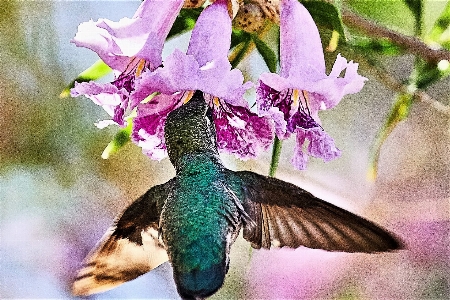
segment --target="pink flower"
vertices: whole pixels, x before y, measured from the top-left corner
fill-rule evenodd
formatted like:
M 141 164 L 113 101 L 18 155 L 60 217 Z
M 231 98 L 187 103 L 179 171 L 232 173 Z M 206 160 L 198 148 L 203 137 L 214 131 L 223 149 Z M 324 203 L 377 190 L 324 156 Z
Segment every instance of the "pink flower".
M 260 76 L 257 89 L 257 102 L 259 115 L 269 115 L 274 119 L 276 134 L 281 139 L 288 138 L 292 132 L 297 134 L 297 142 L 292 163 L 297 169 L 305 169 L 309 155 L 328 161 L 333 159 L 340 155 L 340 150 L 335 147 L 334 140 L 321 128 L 318 111 L 332 108 L 338 104 L 344 95 L 359 92 L 367 79 L 357 74 L 358 65 L 338 55 L 335 63 L 330 74 L 326 75 L 326 70 L 322 46 L 318 30 L 312 18 L 304 6 L 296 0 L 283 0 L 281 4 L 280 21 L 280 74 L 265 73 Z M 307 139 L 309 143 L 305 153 L 304 146 Z M 346 70 L 344 77 L 339 77 L 344 68 Z
M 76 83 L 71 92 L 72 97 L 84 95 L 103 107 L 114 119 L 109 122 L 102 122 L 102 124 L 116 123 L 124 127 L 124 116 L 134 108 L 129 101 L 129 97 L 134 88 L 136 78 L 140 76 L 143 71 L 156 69 L 162 62 L 162 49 L 166 38 L 183 4 L 184 0 L 144 0 L 132 18 L 123 18 L 118 23 L 105 19 L 100 19 L 95 22 L 91 21 L 80 24 L 76 35 L 72 42 L 78 46 L 88 48 L 96 52 L 102 60 L 114 70 L 116 78 L 113 82 L 104 84 L 94 82 Z
M 242 97 L 246 90 L 253 86 L 252 82 L 243 83 L 244 79 L 242 73 L 236 69 L 232 69 L 227 57 L 231 40 L 231 20 L 228 14 L 227 4 L 226 0 L 218 0 L 203 11 L 199 17 L 192 33 L 189 46 L 186 54 L 177 49 L 164 61 L 163 66 L 153 71 L 146 71 L 136 81 L 135 90 L 131 95 L 132 106 L 139 105 L 133 131 L 133 139 L 142 145 L 146 145 L 143 151 L 149 154 L 158 149 L 165 149 L 165 143 L 163 139 L 164 121 L 170 109 L 150 110 L 146 109 L 156 105 L 166 108 L 176 108 L 189 98 L 185 96 L 197 90 L 202 91 L 206 100 L 214 110 L 214 120 L 216 128 L 219 149 L 236 155 L 241 158 L 253 157 L 261 149 L 267 149 L 272 139 L 272 129 L 268 119 L 257 115 L 249 110 L 247 101 Z M 147 103 L 141 103 L 144 99 L 154 93 L 160 93 Z M 156 138 L 161 143 L 154 147 Z M 155 119 L 160 119 L 156 126 Z M 148 139 L 154 142 L 147 143 Z

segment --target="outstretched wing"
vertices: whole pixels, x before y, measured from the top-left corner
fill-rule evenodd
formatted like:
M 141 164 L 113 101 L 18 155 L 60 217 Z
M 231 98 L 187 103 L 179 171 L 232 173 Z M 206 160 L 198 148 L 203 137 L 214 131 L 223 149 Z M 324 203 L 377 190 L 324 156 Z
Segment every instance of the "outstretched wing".
M 250 218 L 254 220 L 257 225 L 253 226 L 245 224 L 244 229 L 244 238 L 252 243 L 252 247 L 256 248 L 287 247 L 296 248 L 301 246 L 332 251 L 359 252 L 380 252 L 402 248 L 401 242 L 386 230 L 367 220 L 354 214 L 322 200 L 314 196 L 310 193 L 294 185 L 278 179 L 264 176 L 251 172 L 244 171 L 234 173 L 240 180 L 244 195 L 243 206 Z
M 106 291 L 148 272 L 168 260 L 167 254 L 163 244 L 158 234 L 158 226 L 161 209 L 172 187 L 172 180 L 164 184 L 153 187 L 131 204 L 117 220 L 114 226 L 110 228 L 96 246 L 88 255 L 83 264 L 72 287 L 72 294 L 79 296 L 83 296 Z

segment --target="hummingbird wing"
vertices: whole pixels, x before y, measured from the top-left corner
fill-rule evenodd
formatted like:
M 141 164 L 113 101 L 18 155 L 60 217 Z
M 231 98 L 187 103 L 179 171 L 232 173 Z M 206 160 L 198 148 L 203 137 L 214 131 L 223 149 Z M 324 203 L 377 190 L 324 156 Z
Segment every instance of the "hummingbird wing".
M 332 251 L 359 252 L 379 252 L 397 249 L 401 248 L 401 242 L 386 230 L 371 222 L 350 212 L 322 200 L 295 185 L 275 178 L 263 176 L 252 172 L 244 171 L 233 173 L 240 178 L 244 195 L 243 206 L 248 215 L 257 225 L 244 224 L 243 237 L 251 243 L 253 248 L 289 247 L 294 248 L 302 246 L 310 248 Z
M 173 179 L 164 184 L 155 186 L 150 189 L 142 196 L 133 202 L 116 221 L 114 225 L 109 229 L 91 252 L 87 256 L 72 286 L 72 293 L 77 296 L 83 296 L 106 291 L 148 272 L 168 260 L 166 251 L 158 231 L 160 214 L 165 201 L 171 189 Z

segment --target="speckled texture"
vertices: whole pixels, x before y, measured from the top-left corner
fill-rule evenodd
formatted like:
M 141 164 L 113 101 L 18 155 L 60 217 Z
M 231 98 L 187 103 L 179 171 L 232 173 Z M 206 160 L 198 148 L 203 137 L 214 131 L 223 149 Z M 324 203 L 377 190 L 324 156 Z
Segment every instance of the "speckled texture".
M 164 242 L 174 269 L 174 276 L 179 292 L 182 297 L 188 298 L 193 295 L 204 297 L 210 295 L 222 286 L 228 267 L 228 258 L 230 247 L 236 236 L 241 225 L 239 208 L 231 198 L 232 194 L 227 186 L 223 167 L 218 156 L 216 145 L 214 125 L 211 121 L 211 112 L 203 98 L 202 93 L 197 91 L 191 100 L 186 104 L 169 114 L 166 123 L 166 138 L 169 156 L 177 172 L 172 191 L 166 201 L 161 214 L 161 225 Z

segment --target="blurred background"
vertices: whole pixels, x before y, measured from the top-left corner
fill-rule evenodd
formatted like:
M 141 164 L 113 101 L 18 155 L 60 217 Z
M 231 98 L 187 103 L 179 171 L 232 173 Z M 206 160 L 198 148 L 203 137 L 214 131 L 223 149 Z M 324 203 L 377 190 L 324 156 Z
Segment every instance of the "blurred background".
M 71 298 L 70 287 L 83 258 L 112 223 L 115 216 L 150 187 L 166 181 L 175 175 L 168 158 L 157 163 L 145 157 L 137 146 L 129 144 L 117 154 L 104 161 L 100 155 L 115 133 L 115 128 L 97 129 L 93 123 L 108 117 L 103 110 L 85 98 L 59 98 L 59 94 L 69 82 L 99 58 L 87 49 L 77 48 L 68 41 L 76 34 L 78 24 L 90 19 L 107 18 L 116 21 L 125 16 L 132 17 L 140 1 L 1 1 L 0 13 L 0 298 Z M 448 299 L 450 295 L 450 132 L 449 113 L 422 102 L 413 103 L 408 119 L 397 126 L 381 148 L 377 179 L 369 180 L 367 176 L 371 146 L 395 99 L 395 92 L 389 89 L 361 61 L 360 74 L 370 78 L 361 93 L 345 97 L 337 107 L 321 114 L 323 125 L 342 151 L 342 157 L 328 163 L 312 158 L 306 171 L 295 171 L 290 163 L 294 139 L 284 142 L 277 177 L 301 186 L 328 201 L 373 220 L 400 236 L 405 241 L 406 249 L 398 252 L 375 255 L 336 253 L 307 249 L 251 250 L 249 245 L 240 237 L 232 249 L 231 266 L 225 285 L 213 298 L 218 299 Z M 91 298 L 139 298 L 178 299 L 172 276 L 170 265 L 166 263 L 147 274 L 118 288 Z M 363 1 L 343 1 L 363 14 L 369 10 L 380 10 L 379 14 L 372 14 L 385 26 L 406 34 L 413 34 L 413 17 L 401 1 L 379 1 L 372 5 L 364 5 Z M 409 77 L 415 56 L 405 55 L 384 56 L 378 61 L 400 83 Z M 223 157 L 227 167 L 234 170 L 250 170 L 263 174 L 268 174 L 271 153 L 264 153 L 259 159 L 242 162 L 228 156 Z M 428 95 L 446 105 L 450 104 L 450 82 L 448 78 L 426 89 Z M 446 5 L 445 1 L 429 1 L 424 11 L 425 26 L 430 27 Z M 262 58 L 256 52 L 239 66 L 251 76 L 265 70 Z M 335 52 L 326 54 L 329 69 L 339 51 L 348 59 L 358 60 L 358 55 L 341 47 Z M 186 48 L 188 39 L 182 36 L 168 43 L 166 54 L 174 47 Z

